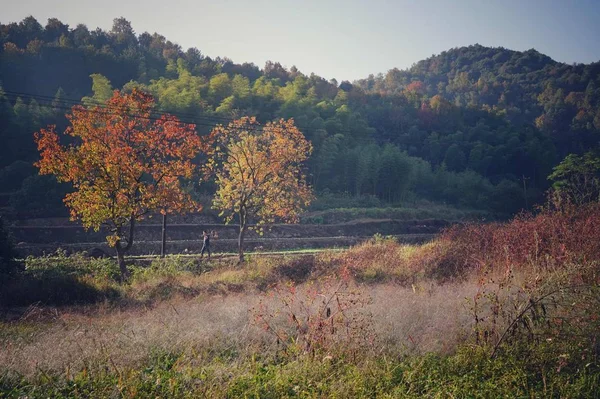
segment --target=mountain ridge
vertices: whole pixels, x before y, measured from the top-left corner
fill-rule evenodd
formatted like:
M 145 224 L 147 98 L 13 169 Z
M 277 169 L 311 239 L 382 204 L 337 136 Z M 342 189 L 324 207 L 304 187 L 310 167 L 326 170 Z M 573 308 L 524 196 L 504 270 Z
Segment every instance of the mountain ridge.
M 287 69 L 277 62 L 267 61 L 263 69 L 252 63 L 237 64 L 226 58 L 209 58 L 195 48 L 185 50 L 158 33 L 136 35 L 129 21 L 117 17 L 111 31 L 91 30 L 81 23 L 73 28 L 53 18 L 44 27 L 31 16 L 18 23 L 0 25 L 0 81 L 5 91 L 0 91 L 0 136 L 6 144 L 0 151 L 0 183 L 3 170 L 16 189 L 21 183 L 15 176 L 29 176 L 37 154 L 31 133 L 50 123 L 66 127 L 65 110 L 71 106 L 64 99 L 104 102 L 115 90 L 141 89 L 153 95 L 159 108 L 197 123 L 198 134 L 206 134 L 214 124 L 249 114 L 264 122 L 280 118 L 293 118 L 313 144 L 314 152 L 308 163 L 311 184 L 320 192 L 376 197 L 379 202 L 394 203 L 419 198 L 464 206 L 493 208 L 510 212 L 540 199 L 548 185 L 547 176 L 566 154 L 584 152 L 600 144 L 600 63 L 567 65 L 534 50 L 521 51 L 475 45 L 451 49 L 417 63 L 407 70 L 391 69 L 386 73 L 351 82 L 327 80 L 315 74 L 305 75 L 293 66 Z M 23 182 L 21 190 L 52 185 Z M 530 179 L 525 194 L 522 189 L 522 180 Z

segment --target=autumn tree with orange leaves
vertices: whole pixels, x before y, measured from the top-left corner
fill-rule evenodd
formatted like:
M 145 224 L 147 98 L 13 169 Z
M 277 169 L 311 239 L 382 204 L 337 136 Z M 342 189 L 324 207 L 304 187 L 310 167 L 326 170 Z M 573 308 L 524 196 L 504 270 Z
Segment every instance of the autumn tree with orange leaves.
M 209 159 L 205 170 L 214 175 L 218 188 L 212 206 L 220 211 L 227 223 L 237 218 L 239 225 L 238 253 L 240 262 L 244 261 L 243 247 L 245 234 L 251 222 L 255 223 L 261 228 L 278 220 L 285 222 L 297 222 L 302 209 L 308 206 L 313 196 L 302 170 L 302 164 L 312 152 L 312 146 L 295 125 L 292 119 L 286 121 L 282 119 L 262 126 L 253 118 L 245 117 L 234 121 L 225 126 L 217 126 L 212 130 L 207 148 Z
M 107 102 L 105 107 L 92 107 L 74 106 L 67 116 L 70 123 L 64 134 L 71 136 L 74 143 L 67 146 L 61 145 L 54 125 L 35 134 L 35 139 L 42 158 L 37 163 L 41 174 L 54 174 L 59 181 L 72 183 L 75 190 L 63 199 L 70 210 L 72 220 L 80 219 L 85 228 L 92 228 L 97 231 L 103 226 L 108 226 L 111 234 L 107 238 L 108 243 L 116 249 L 118 261 L 123 278 L 129 274 L 123 257 L 133 244 L 135 222 L 140 220 L 149 212 L 181 212 L 199 210 L 200 206 L 182 189 L 180 178 L 191 178 L 195 168 L 193 160 L 202 149 L 202 143 L 195 131 L 195 125 L 182 123 L 175 116 L 167 115 L 156 118 L 152 116 L 154 101 L 153 96 L 134 89 L 130 94 L 117 91 Z

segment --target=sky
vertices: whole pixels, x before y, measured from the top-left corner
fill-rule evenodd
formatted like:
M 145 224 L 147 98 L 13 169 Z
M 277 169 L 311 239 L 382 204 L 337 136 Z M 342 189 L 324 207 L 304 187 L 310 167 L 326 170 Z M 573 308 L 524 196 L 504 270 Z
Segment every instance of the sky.
M 276 61 L 287 67 L 294 65 L 305 74 L 314 73 L 328 79 L 356 80 L 394 68 L 404 69 L 421 60 L 451 48 L 475 44 L 521 50 L 535 49 L 558 61 L 569 63 L 587 63 L 600 61 L 600 0 L 371 0 L 367 1 L 351 0 L 295 0 L 250 1 L 238 0 L 93 0 L 0 0 L 0 23 L 17 22 L 32 14 L 43 26 L 48 18 L 55 17 L 74 28 L 78 23 L 85 23 L 91 30 L 99 27 L 109 31 L 114 18 L 123 16 L 131 22 L 136 34 L 157 32 L 186 49 L 195 46 L 205 55 L 227 57 L 238 63 L 253 62 L 262 68 L 267 60 Z

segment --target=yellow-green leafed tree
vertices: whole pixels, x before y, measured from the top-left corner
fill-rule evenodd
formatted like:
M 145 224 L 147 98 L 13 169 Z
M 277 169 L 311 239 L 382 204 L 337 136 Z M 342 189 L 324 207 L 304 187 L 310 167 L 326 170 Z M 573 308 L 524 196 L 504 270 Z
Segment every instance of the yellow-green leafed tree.
M 209 160 L 206 168 L 207 176 L 213 175 L 218 188 L 213 203 L 214 208 L 220 210 L 227 223 L 237 219 L 239 223 L 238 253 L 240 262 L 244 261 L 243 247 L 245 234 L 250 223 L 256 223 L 259 228 L 277 221 L 292 223 L 298 221 L 300 213 L 310 202 L 313 196 L 303 173 L 303 164 L 312 152 L 312 146 L 294 124 L 293 119 L 270 122 L 261 127 L 255 118 L 245 117 L 234 121 L 225 126 L 216 126 L 211 133 L 209 143 Z

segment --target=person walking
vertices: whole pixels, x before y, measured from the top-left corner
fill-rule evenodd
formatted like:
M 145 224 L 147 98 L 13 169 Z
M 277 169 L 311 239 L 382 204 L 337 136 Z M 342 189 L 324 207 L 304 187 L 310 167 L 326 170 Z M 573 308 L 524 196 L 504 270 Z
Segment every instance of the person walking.
M 206 251 L 208 255 L 208 259 L 210 259 L 211 255 L 210 246 L 210 235 L 205 231 L 203 231 L 203 246 L 201 250 L 201 259 Z

